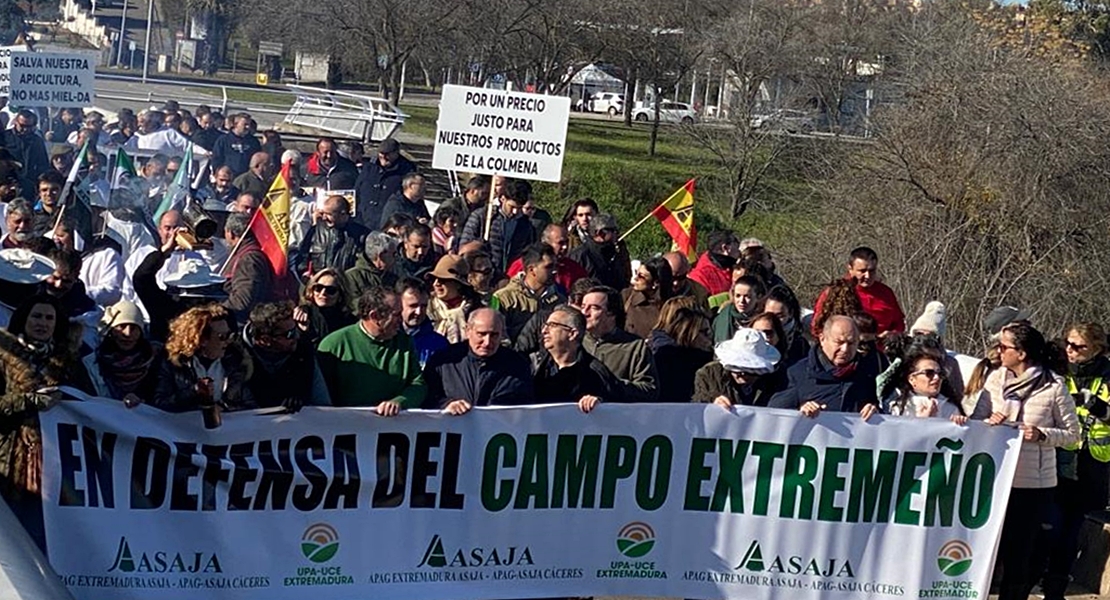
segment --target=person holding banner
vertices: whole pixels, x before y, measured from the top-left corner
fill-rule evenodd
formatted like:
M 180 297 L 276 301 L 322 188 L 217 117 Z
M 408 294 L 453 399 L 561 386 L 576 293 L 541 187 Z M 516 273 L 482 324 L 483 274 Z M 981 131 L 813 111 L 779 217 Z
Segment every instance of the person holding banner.
M 806 417 L 814 417 L 826 410 L 837 412 L 858 412 L 865 421 L 879 411 L 874 380 L 879 373 L 876 361 L 859 361 L 860 331 L 851 316 L 835 315 L 826 320 L 817 345 L 811 350 L 807 357 L 787 370 L 787 388 L 770 398 L 769 407 L 799 410 Z
M 1013 427 L 1021 430 L 1021 447 L 1000 541 L 998 562 L 1002 570 L 999 600 L 1025 600 L 1029 595 L 1036 576 L 1031 573 L 1037 538 L 1053 501 L 1054 489 L 1058 485 L 1056 449 L 1078 443 L 1081 430 L 1074 401 L 1052 369 L 1052 348 L 1028 321 L 1017 321 L 1002 328 L 997 344 L 1002 367 L 991 374 L 985 387 L 992 392 L 992 413 L 986 423 Z
M 13 314 L 7 330 L 0 330 L 0 463 L 0 494 L 16 514 L 33 539 L 45 552 L 45 538 L 40 493 L 42 466 L 42 452 L 38 413 L 52 406 L 61 398 L 56 386 L 70 385 L 89 393 L 93 393 L 93 386 L 77 355 L 81 327 L 71 327 L 58 300 L 44 295 L 37 295 L 24 302 Z
M 951 398 L 942 393 L 943 384 L 948 375 L 944 368 L 945 356 L 942 351 L 928 345 L 911 342 L 896 368 L 893 364 L 894 374 L 886 387 L 881 391 L 885 412 L 895 416 L 930 418 L 931 417 L 948 419 L 960 425 L 965 425 L 968 419 L 961 404 L 962 395 Z
M 692 402 L 713 403 L 727 410 L 736 405 L 761 407 L 766 406 L 771 397 L 782 389 L 785 383 L 781 370 L 776 372 L 776 367 L 781 359 L 781 353 L 759 332 L 748 328 L 741 328 L 728 340 L 717 345 L 714 349 L 714 359 L 696 372 Z
M 584 350 L 581 343 L 586 334 L 586 321 L 580 310 L 564 304 L 555 307 L 546 318 L 542 330 L 543 349 L 534 353 L 531 357 L 537 403 L 576 403 L 582 412 L 589 413 L 601 402 L 619 402 L 623 400 L 620 383 L 612 373 L 598 360 Z
M 151 405 L 164 411 L 177 413 L 199 410 L 238 410 L 255 408 L 256 404 L 246 383 L 251 371 L 250 361 L 244 352 L 234 341 L 234 321 L 229 310 L 215 303 L 190 308 L 170 323 L 170 334 L 165 346 L 167 358 L 162 366 L 157 387 Z

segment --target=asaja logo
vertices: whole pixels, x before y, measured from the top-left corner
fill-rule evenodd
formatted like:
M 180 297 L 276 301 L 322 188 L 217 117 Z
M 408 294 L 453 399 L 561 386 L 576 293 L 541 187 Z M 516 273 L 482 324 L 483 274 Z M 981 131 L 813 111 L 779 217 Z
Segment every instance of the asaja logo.
M 945 543 L 938 552 L 937 561 L 938 566 L 942 574 L 951 577 L 956 577 L 962 575 L 968 571 L 972 564 L 972 552 L 970 547 L 966 542 L 959 540 L 952 540 Z
M 843 577 L 854 578 L 854 570 L 849 559 L 843 559 L 831 557 L 820 557 L 801 555 L 787 555 L 769 554 L 766 559 L 758 540 L 753 540 L 735 569 L 756 572 L 796 575 L 807 575 L 823 577 Z
M 466 548 L 445 546 L 444 542 L 440 535 L 434 534 L 427 547 L 420 562 L 417 567 L 424 567 L 441 568 L 448 567 L 531 566 L 535 564 L 528 546 L 511 546 L 499 548 L 493 547 L 474 547 Z
M 223 573 L 219 558 L 215 553 L 181 551 L 173 550 L 142 550 L 134 553 L 126 537 L 121 537 L 112 565 L 108 568 L 108 572 L 118 571 L 128 573 L 188 573 L 192 574 L 203 573 Z
M 339 537 L 337 532 L 331 525 L 324 523 L 317 523 L 308 527 L 302 536 L 301 547 L 302 552 L 306 558 L 315 563 L 324 563 L 333 558 L 339 549 Z
M 653 548 L 655 541 L 655 533 L 649 524 L 641 522 L 631 522 L 622 527 L 618 533 L 616 544 L 620 553 L 630 558 L 639 558 L 648 554 Z

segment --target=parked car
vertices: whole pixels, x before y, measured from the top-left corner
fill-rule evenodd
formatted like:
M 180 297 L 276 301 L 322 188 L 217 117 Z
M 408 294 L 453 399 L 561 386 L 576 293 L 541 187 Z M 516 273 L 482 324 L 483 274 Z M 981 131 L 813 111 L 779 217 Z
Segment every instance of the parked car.
M 783 131 L 791 133 L 810 133 L 816 129 L 816 119 L 810 114 L 804 111 L 788 109 L 777 109 L 769 113 L 753 116 L 751 120 L 752 129 L 764 129 L 774 131 Z
M 660 122 L 690 124 L 694 123 L 697 119 L 697 115 L 690 105 L 686 103 L 663 101 L 660 106 Z M 648 122 L 654 119 L 655 108 L 654 104 L 640 106 L 634 110 L 632 116 L 634 120 L 641 122 Z
M 623 113 L 624 105 L 624 98 L 622 94 L 607 92 L 594 93 L 589 109 L 593 112 L 598 113 L 606 113 L 614 117 Z

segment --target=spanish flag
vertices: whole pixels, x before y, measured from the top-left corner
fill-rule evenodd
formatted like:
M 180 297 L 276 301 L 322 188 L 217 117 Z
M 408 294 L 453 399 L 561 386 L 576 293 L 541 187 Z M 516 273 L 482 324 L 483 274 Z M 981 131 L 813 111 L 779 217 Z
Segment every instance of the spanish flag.
M 691 179 L 661 204 L 653 210 L 651 214 L 660 221 L 663 227 L 674 240 L 674 250 L 682 252 L 692 259 L 696 254 L 696 230 L 694 224 L 694 195 L 695 180 Z
M 291 197 L 289 163 L 285 163 L 250 222 L 249 229 L 253 234 L 271 263 L 275 276 L 279 279 L 284 278 L 288 272 L 288 258 L 287 253 L 290 234 L 290 217 Z

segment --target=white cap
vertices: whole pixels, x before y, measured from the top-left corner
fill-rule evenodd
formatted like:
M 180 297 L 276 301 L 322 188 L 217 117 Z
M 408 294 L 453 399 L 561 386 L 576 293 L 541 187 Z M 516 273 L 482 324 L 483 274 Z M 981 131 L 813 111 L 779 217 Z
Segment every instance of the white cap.
M 946 307 L 940 301 L 930 301 L 926 306 L 924 312 L 914 322 L 910 329 L 910 333 L 917 332 L 925 332 L 934 333 L 940 337 L 944 337 L 946 326 Z

